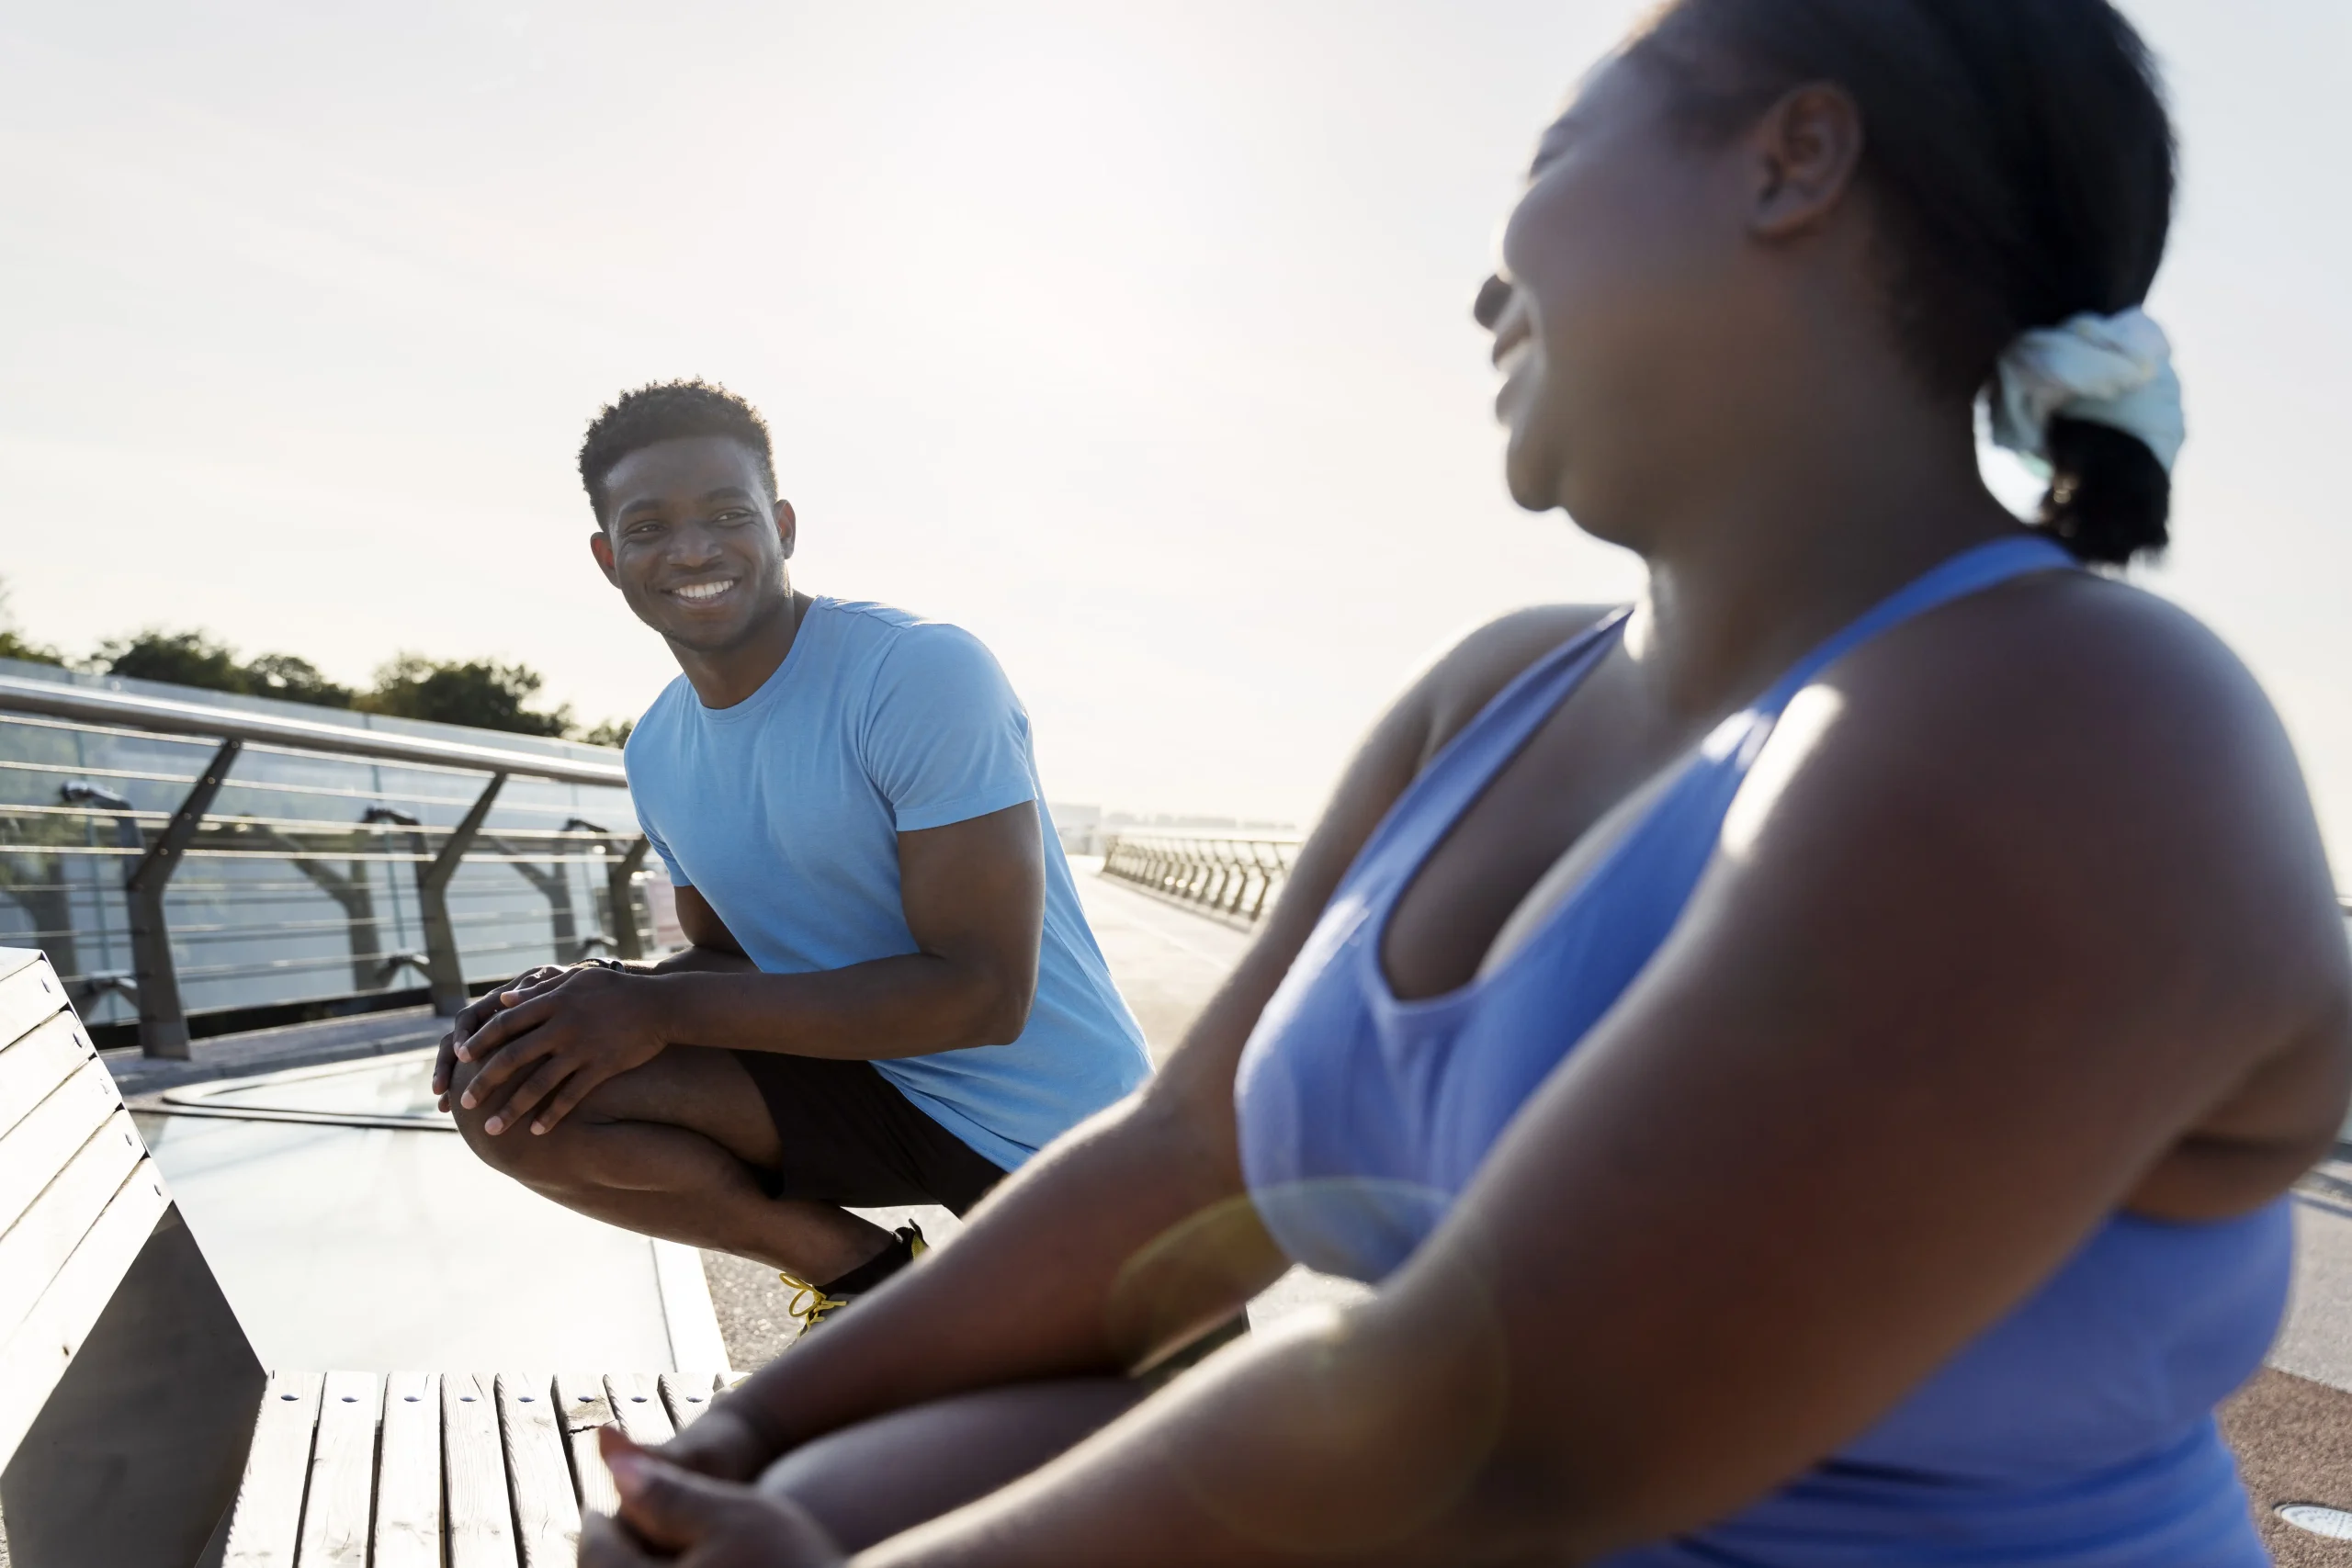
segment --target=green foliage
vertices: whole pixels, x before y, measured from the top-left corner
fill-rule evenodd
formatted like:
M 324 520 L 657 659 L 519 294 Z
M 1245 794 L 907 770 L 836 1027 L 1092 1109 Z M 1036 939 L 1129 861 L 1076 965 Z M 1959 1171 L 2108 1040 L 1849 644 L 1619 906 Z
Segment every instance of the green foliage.
M 607 718 L 607 719 L 579 731 L 575 739 L 589 744 L 616 748 L 624 747 L 634 728 L 634 720 L 627 717 Z
M 28 641 L 11 627 L 0 627 L 0 658 L 35 663 L 62 666 L 66 661 L 57 649 Z
M 30 642 L 16 631 L 9 607 L 9 595 L 5 578 L 0 580 L 0 659 L 62 666 L 66 661 L 57 649 Z
M 274 653 L 258 655 L 244 666 L 248 691 L 254 694 L 331 707 L 350 708 L 358 695 L 352 689 L 334 682 L 306 660 L 290 654 Z
M 290 654 L 267 653 L 242 662 L 233 649 L 211 634 L 199 630 L 167 631 L 152 627 L 131 636 L 101 642 L 91 662 L 106 674 L 167 682 L 208 690 L 264 696 L 331 707 L 349 708 L 356 695 L 350 689 L 331 681 L 307 660 Z
M 588 728 L 580 727 L 568 705 L 547 713 L 526 706 L 545 684 L 543 677 L 526 666 L 487 660 L 437 660 L 403 651 L 377 671 L 372 687 L 363 692 L 335 682 L 307 660 L 287 653 L 264 653 L 246 660 L 219 637 L 199 629 L 171 631 L 153 627 L 105 641 L 79 667 L 114 675 L 223 692 L 543 737 L 577 739 L 592 744 L 619 747 L 633 729 L 633 720 L 615 717 Z M 12 629 L 6 580 L 0 580 L 0 657 L 62 666 L 70 662 L 59 650 L 28 641 Z
M 537 736 L 563 738 L 574 728 L 569 705 L 549 713 L 531 712 L 523 705 L 544 685 L 543 677 L 521 664 L 502 665 L 490 660 L 436 661 L 405 651 L 379 669 L 373 687 L 354 705 L 375 713 Z
M 242 694 L 247 690 L 245 674 L 232 648 L 209 634 L 199 630 L 171 632 L 151 627 L 130 637 L 111 638 L 99 644 L 92 660 L 105 673 L 121 677 L 168 682 L 208 690 Z

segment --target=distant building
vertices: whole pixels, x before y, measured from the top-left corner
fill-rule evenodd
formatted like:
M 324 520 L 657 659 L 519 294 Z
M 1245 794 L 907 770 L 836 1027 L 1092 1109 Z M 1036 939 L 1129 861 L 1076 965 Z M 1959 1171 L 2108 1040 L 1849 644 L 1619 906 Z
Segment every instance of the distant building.
M 1099 855 L 1104 852 L 1109 835 L 1104 829 L 1104 812 L 1100 806 L 1049 803 L 1047 808 L 1066 853 L 1076 855 Z

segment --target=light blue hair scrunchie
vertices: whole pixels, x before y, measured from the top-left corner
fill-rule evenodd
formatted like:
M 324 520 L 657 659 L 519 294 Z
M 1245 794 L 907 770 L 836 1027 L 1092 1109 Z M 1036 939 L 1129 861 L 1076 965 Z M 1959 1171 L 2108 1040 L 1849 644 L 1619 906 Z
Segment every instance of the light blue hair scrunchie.
M 2165 333 L 2144 311 L 2135 307 L 2114 315 L 2079 314 L 2053 328 L 2032 329 L 2019 335 L 2001 356 L 1989 394 L 1991 434 L 1996 445 L 2016 452 L 2040 475 L 2049 474 L 2047 432 L 2052 419 L 2062 416 L 2110 426 L 2140 439 L 2169 473 L 2186 438 L 2181 388 Z

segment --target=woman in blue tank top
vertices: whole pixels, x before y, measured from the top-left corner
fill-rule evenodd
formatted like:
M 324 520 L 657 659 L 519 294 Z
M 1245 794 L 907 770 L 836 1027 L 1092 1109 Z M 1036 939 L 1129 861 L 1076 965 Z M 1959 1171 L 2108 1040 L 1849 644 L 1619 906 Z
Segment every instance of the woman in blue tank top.
M 1153 1085 L 1048 1150 L 978 1210 L 969 1232 L 771 1366 L 653 1461 L 616 1450 L 628 1521 L 667 1552 L 706 1542 L 730 1562 L 1247 1564 L 2254 1565 L 2264 1559 L 2212 1408 L 2257 1366 L 2280 1314 L 2290 1254 L 2284 1192 L 2335 1134 L 2352 1076 L 2346 939 L 2297 763 L 2263 695 L 2224 648 L 2177 609 L 2093 570 L 2162 547 L 2181 422 L 2163 335 L 2140 310 L 2163 252 L 2174 184 L 2170 131 L 2143 46 L 2106 0 L 1679 0 L 1597 72 L 1544 139 L 1476 313 L 1494 336 L 1511 493 L 1642 556 L 1648 587 L 1632 608 L 1529 610 L 1476 632 L 1433 665 L 1369 737 L 1248 958 Z M 1368 1300 L 1228 1347 L 1156 1393 L 1134 1376 L 1218 1323 L 1294 1259 L 1367 1281 Z M 2048 468 L 2050 493 L 2030 525 L 2004 512 L 1979 478 L 1973 412 L 1982 392 L 1997 438 Z M 589 1562 L 646 1561 L 618 1528 L 595 1526 Z

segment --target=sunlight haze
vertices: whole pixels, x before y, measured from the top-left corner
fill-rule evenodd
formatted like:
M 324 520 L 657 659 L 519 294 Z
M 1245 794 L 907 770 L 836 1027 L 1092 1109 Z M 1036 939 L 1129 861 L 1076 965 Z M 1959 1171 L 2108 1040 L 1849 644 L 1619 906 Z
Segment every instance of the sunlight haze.
M 1450 634 L 1518 604 L 1625 597 L 1635 563 L 1503 494 L 1485 345 L 1466 312 L 1537 130 L 1640 6 L 1504 0 L 841 6 L 421 4 L 367 8 L 252 2 L 0 7 L 0 482 L 14 614 L 28 636 L 74 650 L 146 625 L 210 627 L 243 649 L 300 653 L 350 682 L 398 650 L 526 661 L 587 720 L 638 712 L 676 671 L 592 567 L 572 452 L 596 407 L 629 385 L 695 373 L 725 382 L 764 410 L 802 531 L 795 579 L 808 592 L 891 602 L 969 626 L 994 648 L 1033 711 L 1048 795 L 1128 809 L 1309 819 L 1348 748 L 1408 672 Z M 2343 287 L 2352 234 L 2335 150 L 2352 140 L 2352 9 L 2334 0 L 2127 4 L 2168 65 L 2188 174 L 2171 258 L 2150 307 L 2177 342 L 2192 434 L 2178 472 L 2173 558 L 2138 579 L 2200 613 L 2254 664 L 2293 728 L 2340 852 L 2352 850 L 2352 631 L 2341 608 L 2351 558 L 2334 468 L 2352 412 L 2352 309 Z

